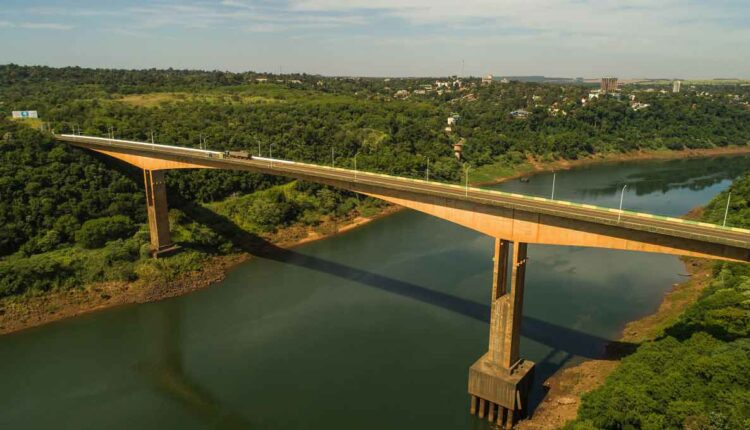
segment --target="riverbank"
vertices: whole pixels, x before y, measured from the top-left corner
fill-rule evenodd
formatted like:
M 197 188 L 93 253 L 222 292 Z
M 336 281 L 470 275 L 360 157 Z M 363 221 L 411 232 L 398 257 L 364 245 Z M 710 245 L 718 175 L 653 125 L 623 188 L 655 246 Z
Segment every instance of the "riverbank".
M 136 281 L 132 282 L 105 282 L 88 285 L 83 288 L 49 292 L 39 296 L 0 298 L 0 335 L 6 334 L 39 326 L 56 321 L 118 306 L 156 301 L 186 294 L 209 286 L 223 280 L 230 269 L 253 257 L 250 253 L 245 252 L 222 256 L 209 257 L 203 264 L 201 270 L 184 273 L 173 279 L 157 282 Z M 287 249 L 347 232 L 380 218 L 396 212 L 402 208 L 389 205 L 371 217 L 355 216 L 350 218 L 328 220 L 315 227 L 296 225 L 278 231 L 269 237 L 268 241 L 275 246 Z
M 710 284 L 714 262 L 710 260 L 682 257 L 686 272 L 687 281 L 674 285 L 665 295 L 656 311 L 639 319 L 627 323 L 621 333 L 619 340 L 609 345 L 601 360 L 587 360 L 577 365 L 562 369 L 547 380 L 544 384 L 547 394 L 530 419 L 524 421 L 517 427 L 521 430 L 553 430 L 561 427 L 567 422 L 576 418 L 582 395 L 600 387 L 611 373 L 616 369 L 627 350 L 627 346 L 655 339 L 660 336 L 664 329 L 672 325 L 685 310 L 700 297 L 703 292 Z M 685 219 L 698 220 L 702 218 L 703 207 L 697 207 L 685 215 Z
M 670 326 L 689 306 L 697 300 L 710 283 L 713 265 L 713 261 L 689 258 L 682 258 L 689 278 L 685 282 L 677 284 L 665 295 L 657 311 L 644 317 L 626 324 L 618 341 L 609 345 L 601 360 L 587 360 L 577 365 L 562 369 L 544 382 L 544 387 L 547 391 L 544 401 L 538 406 L 531 418 L 523 421 L 518 426 L 518 430 L 551 430 L 560 428 L 566 423 L 576 418 L 582 395 L 600 387 L 611 373 L 618 367 L 623 354 L 627 354 L 628 346 L 656 339 L 666 327 Z
M 222 280 L 229 269 L 251 257 L 246 253 L 227 255 L 207 259 L 203 269 L 183 274 L 172 280 L 151 284 L 142 281 L 128 282 L 110 282 L 94 284 L 79 289 L 47 293 L 40 296 L 0 299 L 0 335 L 38 326 L 62 319 L 121 305 L 154 301 L 185 294 Z M 591 164 L 637 160 L 691 158 L 750 153 L 750 147 L 728 147 L 699 150 L 671 151 L 648 151 L 626 154 L 608 154 L 577 160 L 565 160 L 550 162 L 529 161 L 529 169 L 522 169 L 503 178 L 497 178 L 492 184 L 538 172 L 566 169 Z M 355 217 L 343 220 L 329 220 L 314 228 L 297 225 L 280 230 L 269 238 L 269 242 L 281 248 L 289 248 L 343 233 L 399 210 L 396 206 L 388 206 L 373 217 Z
M 679 151 L 667 150 L 640 151 L 625 153 L 611 153 L 595 154 L 589 157 L 571 160 L 539 161 L 532 157 L 528 157 L 526 162 L 512 168 L 505 165 L 489 165 L 478 168 L 473 175 L 480 177 L 472 184 L 477 186 L 498 184 L 510 180 L 529 176 L 538 173 L 565 170 L 595 164 L 634 161 L 683 159 L 750 154 L 750 146 L 730 146 L 724 147 L 697 149 L 687 149 Z

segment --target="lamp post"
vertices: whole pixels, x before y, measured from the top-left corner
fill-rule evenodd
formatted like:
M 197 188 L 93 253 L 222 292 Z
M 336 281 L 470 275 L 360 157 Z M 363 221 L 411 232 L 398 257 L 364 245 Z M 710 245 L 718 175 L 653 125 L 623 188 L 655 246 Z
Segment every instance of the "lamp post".
M 468 197 L 469 179 L 469 172 L 470 166 L 467 164 L 465 168 L 465 196 Z
M 357 159 L 358 151 L 354 156 L 354 177 L 355 183 L 357 180 Z
M 618 223 L 619 223 L 621 218 L 622 212 L 623 201 L 624 199 L 624 194 L 627 187 L 627 183 L 626 185 L 624 185 L 622 190 L 621 195 L 619 210 L 618 219 Z
M 552 189 L 551 196 L 551 200 L 554 200 L 555 190 L 556 176 L 556 172 L 553 172 Z
M 729 192 L 727 203 L 726 205 L 724 218 L 722 226 L 726 226 L 727 217 L 731 199 L 731 192 Z
M 429 175 L 430 171 L 429 170 L 430 164 L 430 160 L 431 159 L 427 158 L 426 173 L 426 181 L 430 182 L 429 181 Z

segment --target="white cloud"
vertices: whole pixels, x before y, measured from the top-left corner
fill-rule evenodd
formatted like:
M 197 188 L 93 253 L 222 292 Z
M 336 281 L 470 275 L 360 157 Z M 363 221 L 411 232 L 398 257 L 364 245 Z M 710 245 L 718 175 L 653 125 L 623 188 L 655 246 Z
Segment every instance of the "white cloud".
M 74 28 L 74 26 L 66 24 L 57 23 L 41 22 L 27 22 L 15 23 L 7 21 L 0 21 L 0 28 L 19 28 L 37 30 L 52 30 L 65 31 L 70 30 Z
M 66 24 L 54 23 L 28 22 L 23 22 L 19 24 L 18 23 L 18 27 L 26 29 L 54 30 L 66 31 L 74 28 L 74 26 Z

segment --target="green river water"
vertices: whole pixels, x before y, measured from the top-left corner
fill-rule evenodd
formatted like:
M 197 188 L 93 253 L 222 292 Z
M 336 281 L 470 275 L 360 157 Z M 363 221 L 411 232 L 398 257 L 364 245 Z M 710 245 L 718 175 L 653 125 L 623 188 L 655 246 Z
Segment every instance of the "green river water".
M 350 232 L 288 251 L 254 258 L 231 271 L 223 282 L 192 294 L 159 302 L 111 309 L 0 337 L 0 429 L 194 429 L 217 428 L 287 429 L 484 429 L 488 424 L 468 415 L 467 368 L 487 350 L 492 239 L 455 225 L 411 211 L 403 211 Z M 558 369 L 582 359 L 600 357 L 607 340 L 616 339 L 625 323 L 655 311 L 665 291 L 684 279 L 684 267 L 677 257 L 605 250 L 530 245 L 521 347 L 522 356 L 537 362 L 534 404 L 542 398 L 541 382 Z M 705 203 L 730 184 L 732 178 L 750 168 L 750 157 L 601 164 L 557 173 L 555 198 L 612 207 L 619 205 L 619 190 L 626 182 L 625 209 L 677 216 Z M 510 181 L 496 188 L 525 194 L 549 196 L 552 174 L 539 174 L 527 182 Z

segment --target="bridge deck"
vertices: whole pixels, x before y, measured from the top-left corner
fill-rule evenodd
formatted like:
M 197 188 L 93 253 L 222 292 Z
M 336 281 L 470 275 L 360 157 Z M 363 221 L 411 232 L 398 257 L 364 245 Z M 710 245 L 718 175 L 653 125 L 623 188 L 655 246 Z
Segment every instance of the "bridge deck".
M 651 232 L 671 236 L 750 249 L 750 230 L 722 226 L 648 214 L 631 212 L 576 203 L 464 186 L 392 176 L 374 173 L 290 161 L 256 157 L 252 159 L 223 158 L 222 152 L 113 139 L 75 135 L 56 135 L 56 139 L 90 149 L 127 154 L 155 159 L 175 161 L 204 167 L 251 171 L 310 180 L 324 180 L 351 183 L 350 189 L 356 189 L 356 185 L 368 185 L 409 192 L 513 209 L 635 230 Z

